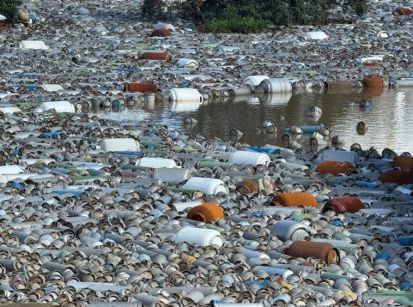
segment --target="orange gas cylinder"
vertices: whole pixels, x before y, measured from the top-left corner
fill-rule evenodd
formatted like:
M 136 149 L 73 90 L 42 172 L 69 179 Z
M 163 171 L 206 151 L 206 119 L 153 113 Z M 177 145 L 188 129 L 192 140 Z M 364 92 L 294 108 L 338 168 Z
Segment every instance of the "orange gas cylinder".
M 379 76 L 375 76 L 373 75 L 371 76 L 366 76 L 362 81 L 363 86 L 366 88 L 383 88 L 383 78 Z
M 395 156 L 392 162 L 392 167 L 399 168 L 404 171 L 413 171 L 413 157 L 403 156 L 397 156 L 396 158 Z
M 326 161 L 324 161 L 317 165 L 317 166 L 315 170 L 317 172 L 321 175 L 330 174 L 337 176 L 340 174 L 350 174 L 355 170 L 355 166 L 352 163 L 348 162 L 327 161 Z
M 338 250 L 330 243 L 324 243 L 308 241 L 296 241 L 287 249 L 286 254 L 287 254 L 293 257 L 307 258 L 311 257 L 323 260 L 328 264 L 338 264 L 340 259 Z
M 276 195 L 273 199 L 272 204 L 275 205 L 281 205 L 285 207 L 303 206 L 312 207 L 316 207 L 318 204 L 317 200 L 314 196 L 309 193 L 305 192 L 297 192 L 293 193 L 283 193 Z
M 165 61 L 169 62 L 171 59 L 172 58 L 170 53 L 166 51 L 162 52 L 144 52 L 141 57 L 141 59 L 146 60 L 154 60 Z
M 364 206 L 360 199 L 357 197 L 353 197 L 349 196 L 347 197 L 346 197 L 331 199 L 326 203 L 322 211 L 325 212 L 329 210 L 333 210 L 337 213 L 343 213 L 347 212 L 352 213 L 359 211 L 359 210 L 364 208 Z
M 200 221 L 205 222 L 211 222 L 216 221 L 224 217 L 224 212 L 223 210 L 218 204 L 214 203 L 204 203 L 204 204 L 197 206 L 194 207 L 188 212 L 187 217 L 188 219 Z
M 242 181 L 237 185 L 237 186 L 236 190 L 242 194 L 248 194 L 260 192 L 259 191 L 258 183 L 256 181 L 247 179 Z
M 148 81 L 145 81 L 141 82 L 133 82 L 125 84 L 125 91 L 132 92 L 150 93 L 154 93 L 159 91 L 159 89 L 157 85 L 153 82 Z
M 384 183 L 396 183 L 400 185 L 411 184 L 413 183 L 413 171 L 390 170 L 380 176 L 379 180 L 383 182 Z
M 158 29 L 160 30 L 155 30 L 149 35 L 152 37 L 167 37 L 172 35 L 171 31 L 167 29 Z

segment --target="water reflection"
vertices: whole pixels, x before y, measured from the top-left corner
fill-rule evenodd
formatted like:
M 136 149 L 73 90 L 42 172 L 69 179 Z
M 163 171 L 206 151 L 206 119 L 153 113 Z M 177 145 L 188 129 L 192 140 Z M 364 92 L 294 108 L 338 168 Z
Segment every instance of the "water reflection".
M 193 112 L 197 111 L 202 104 L 198 101 L 185 101 L 187 102 L 182 102 L 178 103 L 174 102 L 169 104 L 169 108 L 174 112 Z
M 191 116 L 199 122 L 189 130 L 192 134 L 200 133 L 208 137 L 217 137 L 229 141 L 230 129 L 237 129 L 242 133 L 241 142 L 257 145 L 272 144 L 284 146 L 286 141 L 285 129 L 292 126 L 322 124 L 329 128 L 332 136 L 337 135 L 345 148 L 349 148 L 354 143 L 359 143 L 363 148 L 374 147 L 381 150 L 387 147 L 394 149 L 398 153 L 405 151 L 413 152 L 413 143 L 410 135 L 413 130 L 413 90 L 384 91 L 370 90 L 349 90 L 337 93 L 333 90 L 326 93 L 290 93 L 253 97 L 243 96 L 206 103 L 184 103 L 146 106 L 138 109 L 128 109 L 120 113 L 122 120 L 146 120 L 173 128 L 183 128 L 183 118 Z M 308 147 L 310 142 L 310 136 L 305 134 L 302 138 L 294 137 L 289 141 L 295 141 L 294 146 L 298 147 L 302 145 Z M 267 120 L 272 122 L 277 128 L 278 133 L 274 134 L 264 133 L 263 124 Z M 322 108 L 322 113 L 319 119 L 308 116 L 308 111 L 313 105 Z M 319 144 L 331 143 L 331 140 L 315 138 Z M 356 128 L 359 122 L 363 122 L 368 129 L 361 130 Z M 284 143 L 282 138 L 284 134 Z
M 260 97 L 260 102 L 267 106 L 278 106 L 287 105 L 292 97 L 292 93 L 286 92 L 287 93 L 282 93 L 264 94 L 264 95 Z

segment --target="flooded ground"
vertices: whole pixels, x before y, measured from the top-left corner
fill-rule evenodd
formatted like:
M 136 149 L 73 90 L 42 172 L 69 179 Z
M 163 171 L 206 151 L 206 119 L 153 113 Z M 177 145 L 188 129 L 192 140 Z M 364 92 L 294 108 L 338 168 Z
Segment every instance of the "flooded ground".
M 145 119 L 154 123 L 166 125 L 172 128 L 182 128 L 184 118 L 189 115 L 198 121 L 197 125 L 192 128 L 192 133 L 199 133 L 208 137 L 217 137 L 225 140 L 229 140 L 229 130 L 234 127 L 244 133 L 240 142 L 256 145 L 272 144 L 283 145 L 281 137 L 287 126 L 321 123 L 330 129 L 333 135 L 338 135 L 345 142 L 344 147 L 348 148 L 354 143 L 360 143 L 364 149 L 373 146 L 380 150 L 387 147 L 391 148 L 400 153 L 404 151 L 413 151 L 413 144 L 411 134 L 413 130 L 413 90 L 407 89 L 399 89 L 386 91 L 377 97 L 374 93 L 365 92 L 329 93 L 277 94 L 260 99 L 253 97 L 238 97 L 232 101 L 228 99 L 200 104 L 194 103 L 187 103 L 176 105 L 150 107 L 146 106 L 143 110 L 127 110 L 118 114 L 112 113 L 105 115 L 115 119 L 135 121 Z M 265 120 L 271 120 L 276 126 L 278 130 L 277 135 L 262 133 L 259 130 Z M 317 123 L 306 115 L 311 105 L 318 105 L 323 111 L 322 116 Z M 363 120 L 369 128 L 363 136 L 356 133 L 356 124 Z M 363 99 L 370 102 L 370 107 L 360 107 L 359 102 Z M 305 146 L 308 142 L 305 135 L 299 142 Z

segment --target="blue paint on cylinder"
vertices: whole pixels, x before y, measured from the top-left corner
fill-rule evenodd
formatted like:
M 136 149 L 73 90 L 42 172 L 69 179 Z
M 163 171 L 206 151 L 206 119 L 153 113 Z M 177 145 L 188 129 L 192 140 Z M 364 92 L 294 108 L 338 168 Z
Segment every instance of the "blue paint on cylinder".
M 390 256 L 387 252 L 382 252 L 378 253 L 374 259 L 375 261 L 378 260 L 382 260 L 380 259 L 387 260 L 391 257 Z
M 398 238 L 399 244 L 401 244 L 403 246 L 408 246 L 413 245 L 413 236 L 402 236 Z

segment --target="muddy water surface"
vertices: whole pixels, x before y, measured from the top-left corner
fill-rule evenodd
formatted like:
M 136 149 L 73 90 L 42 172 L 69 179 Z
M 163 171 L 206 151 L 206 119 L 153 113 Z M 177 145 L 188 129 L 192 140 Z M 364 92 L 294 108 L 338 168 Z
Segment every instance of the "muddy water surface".
M 254 97 L 238 97 L 232 101 L 228 99 L 200 104 L 193 103 L 157 105 L 156 107 L 147 106 L 142 109 L 126 110 L 120 113 L 111 113 L 106 116 L 124 121 L 147 120 L 157 124 L 162 124 L 172 128 L 183 128 L 183 117 L 190 116 L 194 118 L 199 122 L 191 129 L 191 133 L 199 133 L 209 137 L 217 137 L 225 140 L 229 140 L 229 130 L 234 127 L 244 133 L 240 142 L 256 145 L 272 144 L 283 145 L 281 137 L 285 128 L 295 125 L 313 125 L 320 122 L 330 129 L 333 135 L 338 135 L 344 142 L 344 147 L 348 148 L 354 143 L 360 143 L 364 149 L 373 146 L 380 150 L 387 147 L 393 149 L 399 153 L 406 151 L 413 152 L 413 89 L 399 89 L 386 91 L 380 94 L 364 92 L 320 93 L 281 94 L 258 98 Z M 264 120 L 271 120 L 276 126 L 279 132 L 275 135 L 259 132 Z M 306 115 L 311 105 L 318 105 L 323 111 L 321 118 L 317 122 Z M 364 121 L 368 128 L 364 135 L 359 135 L 356 130 L 356 126 L 359 121 Z M 362 99 L 369 101 L 370 107 L 359 107 Z M 305 136 L 299 140 L 304 146 L 308 143 L 308 137 Z

